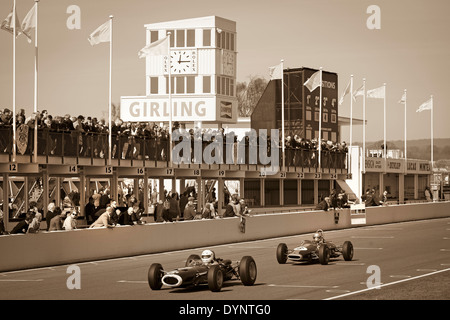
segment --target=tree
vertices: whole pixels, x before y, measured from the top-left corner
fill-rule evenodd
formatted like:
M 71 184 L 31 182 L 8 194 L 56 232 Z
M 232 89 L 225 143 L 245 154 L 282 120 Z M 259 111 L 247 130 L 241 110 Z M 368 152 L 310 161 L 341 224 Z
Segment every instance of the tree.
M 264 91 L 267 86 L 268 82 L 266 79 L 259 77 L 251 76 L 249 82 L 238 82 L 236 87 L 236 91 L 238 100 L 238 108 L 240 117 L 250 117 Z

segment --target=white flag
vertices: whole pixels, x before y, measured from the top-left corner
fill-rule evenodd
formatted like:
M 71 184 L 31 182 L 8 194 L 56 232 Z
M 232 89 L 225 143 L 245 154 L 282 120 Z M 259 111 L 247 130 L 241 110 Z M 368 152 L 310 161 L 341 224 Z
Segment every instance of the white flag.
M 278 79 L 282 79 L 283 74 L 282 65 L 281 63 L 275 66 L 269 67 L 269 70 L 270 80 Z
M 343 105 L 342 104 L 346 95 L 350 93 L 350 85 L 351 83 L 349 82 L 341 97 L 339 101 L 339 105 Z
M 384 99 L 385 97 L 385 87 L 383 86 L 381 87 L 367 91 L 367 97 L 369 98 Z
M 398 103 L 403 104 L 407 103 L 406 102 L 406 92 L 404 92 L 401 98 Z
M 14 22 L 12 18 L 13 14 L 13 11 L 11 11 L 1 24 L 0 28 L 12 34 L 14 33 L 14 25 L 15 23 L 16 31 L 16 39 L 22 32 L 20 25 L 19 19 L 17 13 L 17 9 L 16 11 L 16 15 L 15 20 Z
M 22 23 L 21 28 L 24 35 L 28 38 L 28 42 L 30 43 L 32 42 L 30 33 L 33 28 L 36 28 L 36 24 L 37 20 L 36 13 L 37 4 L 35 4 L 25 17 Z
M 419 108 L 419 109 L 416 110 L 416 112 L 420 112 L 428 110 L 431 110 L 432 108 L 432 100 L 430 97 L 430 99 L 422 104 Z
M 364 91 L 365 89 L 363 84 L 360 88 L 355 91 L 354 91 L 353 95 L 353 99 L 356 100 L 356 97 L 359 96 L 364 96 Z
M 320 76 L 321 70 L 320 70 L 316 72 L 303 84 L 308 88 L 308 90 L 311 92 L 321 85 L 320 82 Z
M 111 30 L 110 26 L 111 22 L 109 20 L 103 24 L 99 27 L 89 36 L 88 40 L 92 46 L 96 45 L 103 42 L 110 42 L 111 40 Z
M 170 37 L 166 37 L 158 40 L 148 45 L 147 46 L 140 50 L 138 54 L 139 58 L 143 58 L 147 56 L 165 56 L 169 55 L 169 46 L 168 42 Z

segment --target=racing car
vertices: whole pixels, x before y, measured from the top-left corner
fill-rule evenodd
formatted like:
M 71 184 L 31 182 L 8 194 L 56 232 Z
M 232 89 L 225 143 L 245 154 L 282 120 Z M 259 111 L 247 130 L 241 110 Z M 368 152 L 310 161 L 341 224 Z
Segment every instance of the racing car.
M 152 290 L 160 290 L 163 285 L 174 288 L 179 288 L 192 286 L 207 285 L 212 292 L 217 292 L 221 290 L 224 281 L 233 280 L 240 280 L 244 286 L 251 286 L 256 282 L 257 270 L 255 260 L 250 256 L 245 256 L 239 261 L 232 262 L 231 260 L 216 259 L 213 251 L 209 250 L 202 251 L 202 256 L 195 254 L 189 256 L 184 267 L 175 269 L 171 271 L 165 271 L 160 263 L 153 263 L 150 267 L 148 273 L 148 281 L 149 285 Z
M 329 241 L 325 241 L 323 234 L 323 230 L 320 229 L 316 231 L 313 237 L 313 241 L 309 240 L 303 240 L 298 247 L 291 250 L 290 251 L 285 243 L 280 243 L 277 248 L 276 257 L 279 264 L 285 264 L 287 260 L 294 262 L 306 262 L 311 263 L 319 261 L 323 265 L 327 265 L 331 257 L 332 258 L 337 258 L 342 255 L 345 261 L 350 261 L 353 259 L 354 251 L 352 243 L 349 241 L 345 241 L 342 246 L 338 246 Z

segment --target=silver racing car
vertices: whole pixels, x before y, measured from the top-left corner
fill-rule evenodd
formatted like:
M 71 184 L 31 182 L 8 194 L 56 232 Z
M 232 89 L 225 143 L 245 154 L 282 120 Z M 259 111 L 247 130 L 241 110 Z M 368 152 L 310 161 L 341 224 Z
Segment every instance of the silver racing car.
M 303 240 L 298 247 L 290 250 L 285 243 L 280 243 L 277 248 L 276 257 L 279 264 L 284 264 L 289 260 L 293 262 L 305 262 L 312 263 L 318 261 L 323 265 L 328 264 L 330 258 L 337 258 L 342 255 L 345 261 L 350 261 L 353 259 L 354 251 L 352 243 L 349 241 L 345 241 L 340 247 L 329 241 L 325 241 L 323 234 L 323 230 L 319 229 L 314 235 L 312 240 Z
M 150 267 L 148 273 L 148 281 L 149 285 L 152 290 L 159 290 L 164 285 L 174 288 L 203 285 L 207 284 L 211 291 L 216 292 L 221 290 L 224 281 L 231 280 L 240 280 L 244 286 L 251 286 L 256 282 L 257 270 L 255 260 L 250 256 L 245 256 L 239 261 L 232 262 L 231 260 L 216 259 L 213 251 L 209 250 L 204 250 L 201 257 L 195 254 L 188 257 L 184 267 L 175 269 L 171 271 L 165 271 L 160 263 L 153 263 Z

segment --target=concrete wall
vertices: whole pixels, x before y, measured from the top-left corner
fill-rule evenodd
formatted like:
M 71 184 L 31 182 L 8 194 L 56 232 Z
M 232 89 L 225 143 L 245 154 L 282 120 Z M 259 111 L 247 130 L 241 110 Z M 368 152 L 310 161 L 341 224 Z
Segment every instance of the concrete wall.
M 266 214 L 247 218 L 246 230 L 243 234 L 239 228 L 239 218 L 228 218 L 213 220 L 188 221 L 173 223 L 160 223 L 131 226 L 120 226 L 113 229 L 83 229 L 72 231 L 65 231 L 43 232 L 35 234 L 0 236 L 0 271 L 6 271 L 65 264 L 71 264 L 79 262 L 145 254 L 253 240 L 292 235 L 313 232 L 318 229 L 329 230 L 342 229 L 352 227 L 351 222 L 350 210 L 339 210 L 339 222 L 335 223 L 334 212 L 315 211 L 296 213 Z M 369 225 L 424 219 L 446 217 L 450 217 L 450 201 L 439 203 L 430 203 L 366 208 L 368 226 Z

